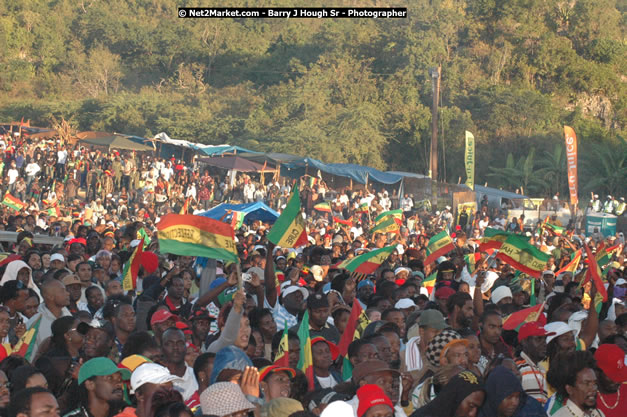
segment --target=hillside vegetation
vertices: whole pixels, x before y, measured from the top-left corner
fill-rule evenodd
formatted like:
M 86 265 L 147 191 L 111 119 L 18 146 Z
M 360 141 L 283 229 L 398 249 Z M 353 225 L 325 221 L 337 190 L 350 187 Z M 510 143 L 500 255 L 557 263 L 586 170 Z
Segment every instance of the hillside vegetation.
M 277 151 L 310 156 L 329 162 L 350 162 L 388 169 L 427 173 L 431 126 L 432 85 L 427 68 L 442 64 L 440 106 L 440 178 L 451 182 L 464 181 L 463 152 L 465 129 L 473 132 L 477 141 L 476 182 L 512 189 L 524 184 L 527 194 L 567 193 L 562 125 L 574 126 L 580 142 L 580 190 L 627 195 L 627 146 L 624 141 L 627 116 L 625 27 L 627 6 L 626 0 L 409 0 L 393 3 L 409 9 L 408 19 L 178 19 L 176 6 L 204 6 L 216 2 L 157 0 L 0 0 L 0 121 L 30 119 L 34 125 L 49 125 L 52 116 L 68 118 L 77 130 L 101 130 L 148 136 L 165 130 L 171 137 L 212 144 L 227 143 L 264 151 Z M 261 1 L 251 2 L 220 1 L 220 6 L 315 6 L 320 1 Z M 388 6 L 388 1 L 336 1 L 333 6 Z

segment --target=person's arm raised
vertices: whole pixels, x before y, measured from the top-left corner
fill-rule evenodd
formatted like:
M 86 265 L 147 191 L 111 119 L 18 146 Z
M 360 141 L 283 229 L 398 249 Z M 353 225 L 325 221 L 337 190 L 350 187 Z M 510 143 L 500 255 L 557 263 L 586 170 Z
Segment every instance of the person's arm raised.
M 595 305 L 595 299 L 597 292 L 596 287 L 593 282 L 590 291 L 590 295 L 591 301 L 588 310 L 588 316 L 578 336 L 583 340 L 586 345 L 586 350 L 591 346 L 595 339 L 598 329 L 599 320 Z
M 275 244 L 269 241 L 266 256 L 266 263 L 265 267 L 264 276 L 265 296 L 270 306 L 273 307 L 276 305 L 277 300 L 276 281 L 276 277 L 274 267 L 274 260 L 272 255 L 275 247 Z
M 195 304 L 206 306 L 214 300 L 226 289 L 233 286 L 237 285 L 237 274 L 235 270 L 228 276 L 226 281 L 212 289 L 198 298 Z

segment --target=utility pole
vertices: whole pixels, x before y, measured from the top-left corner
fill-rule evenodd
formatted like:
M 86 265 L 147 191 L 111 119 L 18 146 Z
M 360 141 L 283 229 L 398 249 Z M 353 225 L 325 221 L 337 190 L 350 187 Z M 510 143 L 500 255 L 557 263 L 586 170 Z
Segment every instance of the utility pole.
M 433 94 L 432 115 L 432 133 L 430 153 L 430 167 L 429 174 L 431 178 L 432 204 L 433 209 L 437 209 L 438 205 L 438 188 L 437 184 L 438 176 L 438 117 L 439 92 L 440 84 L 441 64 L 438 64 L 438 67 L 432 67 L 428 70 L 432 81 Z
M 438 109 L 439 99 L 440 76 L 441 64 L 437 67 L 433 67 L 428 70 L 431 77 L 433 93 L 432 112 L 432 133 L 430 153 L 430 167 L 429 171 L 431 179 L 437 183 L 438 177 Z

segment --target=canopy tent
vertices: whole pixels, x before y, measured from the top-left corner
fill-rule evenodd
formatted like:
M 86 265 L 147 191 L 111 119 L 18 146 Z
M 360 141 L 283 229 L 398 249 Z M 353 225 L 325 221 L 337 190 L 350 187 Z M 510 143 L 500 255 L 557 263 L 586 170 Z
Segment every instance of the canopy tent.
M 244 219 L 245 223 L 249 224 L 257 220 L 269 223 L 274 223 L 279 216 L 279 213 L 278 213 L 262 202 L 253 202 L 255 203 L 239 204 L 231 204 L 223 203 L 203 213 L 199 213 L 198 215 L 218 220 L 222 219 L 224 217 L 224 220 L 230 221 L 232 215 L 224 216 L 229 210 L 242 212 L 246 213 Z
M 99 131 L 84 131 L 76 134 L 77 139 L 93 139 L 98 138 L 109 137 L 114 135 L 114 133 Z
M 426 179 L 430 178 L 426 175 L 422 174 L 412 173 L 401 171 L 389 171 L 385 172 L 388 174 L 397 175 L 403 177 L 405 177 L 417 179 Z
M 283 163 L 293 162 L 301 159 L 301 157 L 295 155 L 283 153 L 276 153 L 272 152 L 266 153 L 239 153 L 238 156 L 249 160 L 257 163 L 278 166 Z
M 234 170 L 244 172 L 264 172 L 264 166 L 255 162 L 236 156 L 224 156 L 222 157 L 203 157 L 198 159 L 198 162 L 217 167 L 229 170 Z
M 474 190 L 477 194 L 477 199 L 479 200 L 482 198 L 479 196 L 487 195 L 490 197 L 495 197 L 511 199 L 525 199 L 530 198 L 525 195 L 519 194 L 512 192 L 500 189 L 490 187 L 486 187 L 479 185 L 475 184 Z M 463 184 L 459 184 L 463 187 L 470 189 L 467 185 Z
M 191 142 L 184 140 L 178 140 L 170 138 L 164 131 L 154 136 L 155 137 L 150 141 L 159 142 L 166 145 L 175 146 L 202 152 L 209 156 L 224 155 L 222 154 L 243 152 L 248 153 L 256 153 L 256 152 L 237 146 L 232 146 L 227 144 L 217 145 L 209 145 Z
M 150 146 L 138 143 L 123 135 L 113 134 L 115 135 L 100 137 L 89 137 L 81 138 L 80 142 L 88 145 L 105 147 L 108 149 L 131 150 L 138 151 L 153 151 L 154 149 Z
M 314 175 L 318 170 L 330 174 L 348 178 L 361 184 L 366 184 L 369 182 L 376 182 L 384 184 L 394 184 L 402 180 L 402 177 L 398 175 L 382 172 L 374 168 L 361 166 L 354 164 L 344 164 L 338 163 L 330 164 L 326 164 L 311 158 L 303 158 L 290 162 L 283 163 L 281 166 L 281 175 L 292 178 L 297 178 L 306 175 Z

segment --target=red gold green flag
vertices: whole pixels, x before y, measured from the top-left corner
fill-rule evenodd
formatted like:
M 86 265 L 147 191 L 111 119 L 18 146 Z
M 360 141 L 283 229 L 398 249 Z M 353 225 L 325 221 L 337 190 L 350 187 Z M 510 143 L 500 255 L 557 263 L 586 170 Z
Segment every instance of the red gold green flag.
M 353 223 L 352 221 L 352 217 L 347 220 L 344 220 L 337 217 L 333 216 L 333 220 L 335 223 L 342 224 L 347 226 L 352 227 Z
M 184 215 L 189 214 L 189 208 L 190 198 L 192 197 L 187 197 L 179 213 L 180 215 Z
M 274 364 L 280 366 L 285 367 L 289 367 L 289 350 L 288 335 L 289 327 L 286 319 L 285 321 L 284 330 L 279 345 L 277 353 L 275 357 Z
M 554 235 L 557 236 L 562 236 L 565 232 L 565 228 L 551 224 L 547 222 L 543 224 L 543 227 Z
M 445 255 L 449 252 L 453 250 L 455 246 L 453 241 L 446 231 L 442 231 L 431 238 L 428 243 L 427 247 L 427 251 L 428 255 L 424 262 L 425 266 L 430 264 L 434 261 L 441 256 Z
M 233 230 L 229 224 L 205 217 L 192 215 L 186 215 L 168 214 L 157 224 L 159 245 L 161 253 L 168 253 L 185 256 L 198 256 L 235 262 L 239 261 L 235 243 Z
M 332 210 L 329 202 L 322 202 L 324 203 L 319 203 L 314 206 L 314 210 L 320 211 L 322 212 L 326 212 L 330 213 Z
M 386 233 L 397 232 L 400 230 L 400 226 L 394 217 L 387 217 L 387 218 L 374 226 L 370 231 L 371 234 L 376 233 Z
M 390 217 L 394 218 L 399 224 L 402 223 L 403 212 L 402 209 L 396 209 L 398 210 L 393 210 L 384 212 L 377 216 L 374 221 L 376 225 L 383 221 Z
M 349 271 L 364 274 L 370 274 L 374 272 L 388 257 L 396 248 L 395 246 L 389 246 L 369 252 L 368 252 L 353 258 L 347 259 L 338 264 L 336 267 L 340 269 L 345 269 Z
M 311 339 L 309 329 L 309 312 L 307 309 L 303 316 L 298 332 L 300 343 L 300 357 L 298 365 L 298 368 L 306 375 L 310 391 L 314 390 L 314 378 L 313 367 L 312 352 Z
M 55 204 L 55 206 L 48 208 L 47 212 L 49 216 L 53 216 L 57 217 L 61 216 L 61 213 L 59 208 L 58 205 Z
M 241 211 L 232 211 L 231 225 L 235 231 L 241 228 L 243 224 L 246 213 Z
M 569 263 L 555 273 L 556 276 L 559 276 L 561 273 L 568 272 L 572 273 L 574 277 L 575 271 L 576 271 L 581 259 L 582 253 L 581 249 L 576 251 L 573 255 L 574 255 Z
M 22 336 L 13 349 L 13 354 L 18 355 L 24 358 L 28 361 L 32 359 L 31 357 L 32 353 L 39 329 L 42 318 L 41 317 L 34 323 L 33 323 L 23 336 Z
M 484 237 L 480 241 L 479 250 L 483 252 L 490 249 L 500 249 L 503 243 L 511 233 L 506 232 L 501 230 L 490 228 L 486 228 L 484 232 Z
M 365 323 L 368 324 L 369 320 L 358 300 L 354 300 L 349 319 L 346 327 L 338 345 L 339 355 L 343 357 L 342 372 L 342 376 L 345 381 L 351 378 L 353 369 L 352 365 L 348 359 L 348 348 L 351 342 L 362 337 L 358 327 Z
M 369 206 L 367 202 L 362 202 L 355 211 L 357 213 L 368 213 L 369 209 Z
M 542 272 L 546 267 L 548 261 L 549 255 L 545 254 L 520 237 L 515 235 L 510 235 L 502 245 L 496 257 L 500 259 L 514 268 L 535 278 L 539 278 Z
M 584 245 L 584 246 L 589 264 L 589 268 L 587 273 L 587 277 L 589 277 L 593 282 L 599 294 L 603 297 L 601 301 L 606 302 L 608 298 L 607 292 L 605 288 L 604 284 L 601 278 L 601 272 L 596 259 L 592 253 L 588 245 Z
M 429 296 L 432 293 L 435 285 L 437 275 L 437 271 L 430 275 L 422 282 L 422 286 L 427 289 Z
M 595 258 L 599 267 L 602 268 L 609 263 L 613 254 L 620 246 L 620 244 L 617 244 L 611 247 L 606 248 L 604 243 L 601 244 L 597 251 Z
M 513 313 L 504 318 L 503 323 L 503 330 L 518 330 L 522 324 L 529 322 L 537 321 L 542 318 L 540 317 L 544 309 L 544 303 L 531 307 Z
M 140 242 L 136 247 L 133 253 L 126 263 L 123 270 L 122 276 L 123 280 L 122 283 L 124 291 L 128 291 L 133 290 L 137 288 L 137 279 L 141 262 L 144 245 L 143 237 Z
M 148 246 L 150 245 L 151 241 L 150 237 L 147 233 L 144 227 L 143 227 L 138 230 L 136 235 L 137 239 L 142 240 L 143 238 L 144 244 L 144 249 Z
M 466 263 L 467 267 L 468 273 L 471 274 L 476 270 L 477 262 L 478 264 L 481 259 L 481 253 L 479 252 L 475 252 L 477 253 L 473 253 L 464 255 L 464 259 Z
M 27 207 L 27 204 L 23 202 L 9 193 L 7 192 L 4 197 L 2 204 L 18 212 Z
M 307 236 L 304 219 L 301 214 L 301 203 L 298 188 L 295 187 L 285 209 L 278 218 L 267 236 L 269 241 L 283 248 L 293 248 L 305 245 L 307 242 Z

